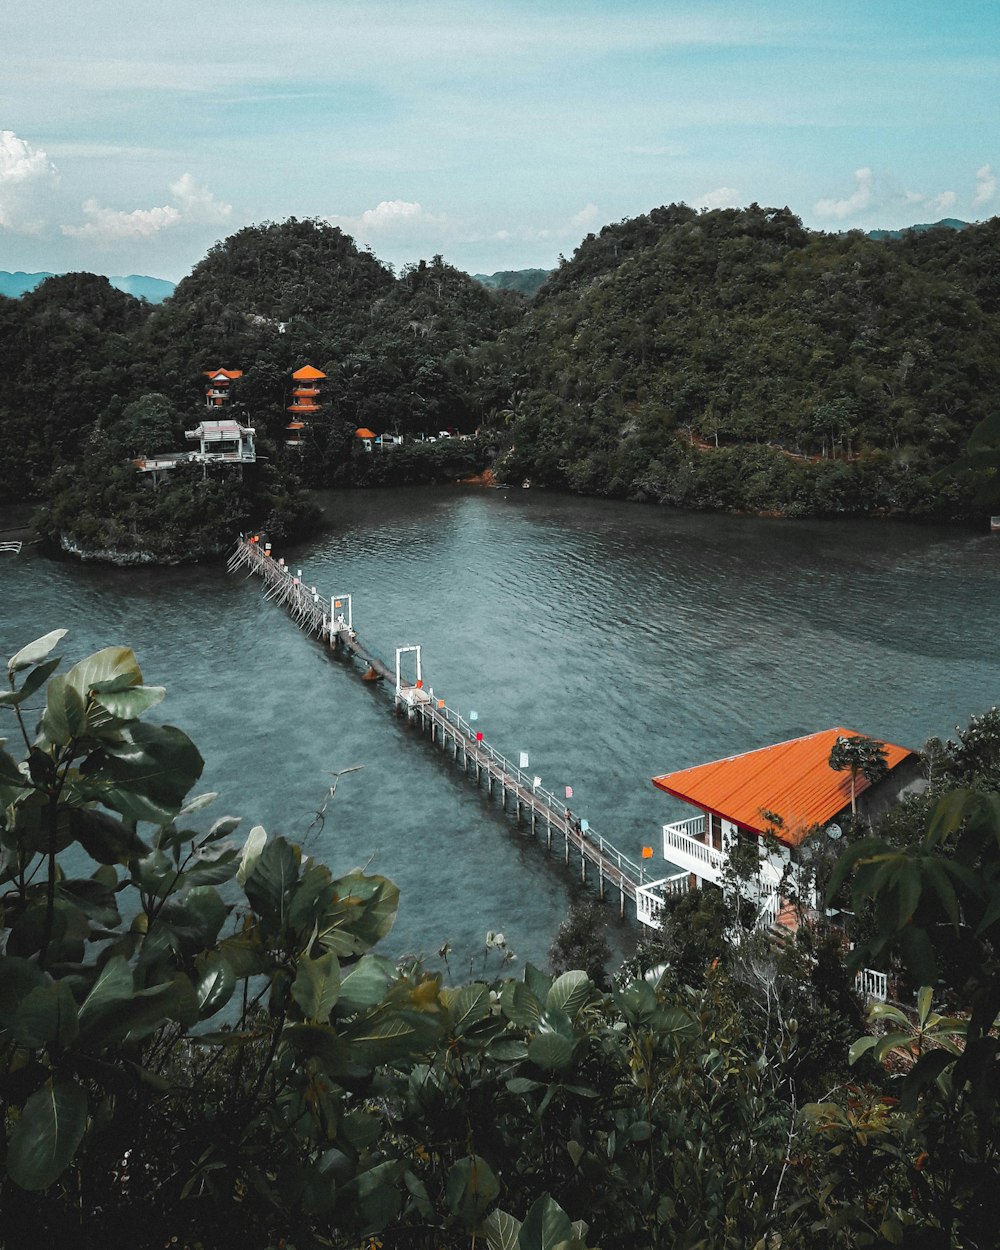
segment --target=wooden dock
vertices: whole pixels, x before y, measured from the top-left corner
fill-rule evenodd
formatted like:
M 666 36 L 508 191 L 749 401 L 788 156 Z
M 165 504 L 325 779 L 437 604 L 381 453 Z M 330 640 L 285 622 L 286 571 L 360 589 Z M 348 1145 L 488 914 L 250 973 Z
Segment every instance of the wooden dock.
M 452 754 L 455 762 L 489 799 L 499 798 L 503 809 L 533 836 L 544 835 L 549 852 L 555 843 L 567 866 L 578 864 L 581 882 L 587 882 L 589 869 L 603 900 L 609 888 L 618 894 L 620 915 L 624 916 L 626 898 L 636 904 L 638 891 L 647 883 L 644 867 L 621 853 L 611 842 L 567 815 L 567 805 L 485 741 L 484 736 L 439 698 L 433 697 L 422 680 L 418 646 L 398 647 L 394 668 L 363 645 L 354 629 L 349 597 L 329 598 L 303 583 L 301 576 L 271 554 L 269 545 L 262 545 L 256 535 L 241 539 L 228 563 L 230 573 L 244 568 L 263 579 L 265 598 L 285 606 L 299 627 L 325 642 L 334 651 L 363 665 L 366 680 L 381 681 L 391 686 L 396 709 L 424 732 L 436 746 Z M 411 683 L 402 679 L 400 657 L 409 652 L 417 652 L 417 679 Z

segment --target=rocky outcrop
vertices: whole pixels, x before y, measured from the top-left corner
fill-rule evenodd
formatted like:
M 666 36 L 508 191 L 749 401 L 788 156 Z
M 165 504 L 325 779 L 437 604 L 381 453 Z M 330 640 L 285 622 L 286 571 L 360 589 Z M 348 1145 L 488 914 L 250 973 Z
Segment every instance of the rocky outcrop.
M 218 555 L 225 549 L 221 546 L 206 550 L 188 550 L 182 555 L 153 552 L 141 549 L 122 550 L 110 547 L 103 548 L 89 547 L 79 542 L 72 534 L 61 532 L 59 536 L 59 547 L 65 553 L 86 562 L 99 562 L 122 567 L 146 565 L 170 566 L 193 562 Z

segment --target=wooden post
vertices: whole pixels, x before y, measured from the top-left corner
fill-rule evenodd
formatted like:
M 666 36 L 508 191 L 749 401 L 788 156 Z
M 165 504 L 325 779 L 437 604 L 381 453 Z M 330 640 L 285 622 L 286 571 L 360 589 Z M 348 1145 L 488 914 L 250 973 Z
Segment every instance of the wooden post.
M 599 899 L 603 902 L 605 898 L 605 882 L 603 866 L 603 862 L 599 862 L 598 866 L 599 880 Z
M 547 821 L 547 851 L 551 854 L 552 842 L 552 828 L 551 813 L 549 813 Z

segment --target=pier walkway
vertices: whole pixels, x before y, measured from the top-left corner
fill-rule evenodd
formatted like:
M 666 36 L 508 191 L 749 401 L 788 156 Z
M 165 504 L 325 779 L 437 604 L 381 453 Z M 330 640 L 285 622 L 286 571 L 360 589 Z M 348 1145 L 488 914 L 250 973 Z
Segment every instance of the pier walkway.
M 392 683 L 396 710 L 418 726 L 438 748 L 448 751 L 470 779 L 492 799 L 499 795 L 502 807 L 534 836 L 544 834 L 549 851 L 556 842 L 566 865 L 578 864 L 581 881 L 587 882 L 588 869 L 595 875 L 598 894 L 603 900 L 609 887 L 618 894 L 620 915 L 624 915 L 626 898 L 636 904 L 640 918 L 649 907 L 662 905 L 663 893 L 686 892 L 687 874 L 678 874 L 677 882 L 648 881 L 644 867 L 621 853 L 611 842 L 567 815 L 567 805 L 485 741 L 484 736 L 439 698 L 434 697 L 423 681 L 419 645 L 397 647 L 393 668 L 360 642 L 353 627 L 353 609 L 350 595 L 327 597 L 303 583 L 301 575 L 271 555 L 269 543 L 262 545 L 256 535 L 241 539 L 228 563 L 230 573 L 244 568 L 263 579 L 265 598 L 285 606 L 298 625 L 342 655 L 356 660 L 366 668 L 362 679 Z M 416 660 L 416 680 L 407 682 L 402 675 L 402 656 L 409 654 Z

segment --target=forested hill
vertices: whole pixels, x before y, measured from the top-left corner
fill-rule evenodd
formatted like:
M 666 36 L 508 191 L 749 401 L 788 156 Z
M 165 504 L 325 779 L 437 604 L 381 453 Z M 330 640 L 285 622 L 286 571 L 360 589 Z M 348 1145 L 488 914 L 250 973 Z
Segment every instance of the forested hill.
M 787 208 L 700 212 L 673 204 L 591 234 L 545 283 L 519 333 L 526 372 L 517 401 L 507 476 L 591 493 L 653 499 L 685 506 L 741 508 L 792 515 L 885 509 L 920 515 L 960 516 L 989 503 L 991 472 L 957 480 L 937 475 L 964 455 L 971 432 L 994 410 L 1000 388 L 1000 223 L 906 234 L 898 240 L 873 241 L 857 231 L 831 236 L 807 231 Z
M 424 480 L 425 469 L 405 455 L 359 457 L 355 428 L 411 434 L 485 429 L 505 480 L 684 506 L 804 515 L 879 511 L 970 520 L 1000 510 L 1000 424 L 990 424 L 1000 386 L 1000 222 L 908 232 L 896 240 L 809 232 L 788 209 L 696 210 L 671 204 L 587 236 L 530 300 L 512 290 L 488 289 L 438 256 L 406 267 L 398 274 L 323 221 L 297 220 L 246 227 L 213 248 L 166 302 L 155 307 L 112 288 L 107 279 L 81 273 L 50 278 L 18 300 L 0 298 L 0 499 L 47 497 L 87 460 L 72 506 L 99 489 L 82 484 L 99 472 L 100 456 L 176 449 L 203 406 L 204 370 L 219 367 L 242 370 L 231 397 L 258 429 L 261 449 L 284 487 Z M 324 420 L 309 424 L 306 454 L 284 448 L 290 373 L 306 362 L 326 372 Z

